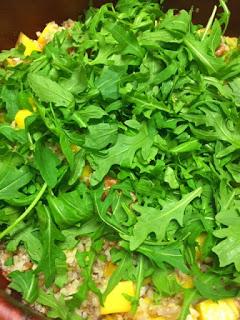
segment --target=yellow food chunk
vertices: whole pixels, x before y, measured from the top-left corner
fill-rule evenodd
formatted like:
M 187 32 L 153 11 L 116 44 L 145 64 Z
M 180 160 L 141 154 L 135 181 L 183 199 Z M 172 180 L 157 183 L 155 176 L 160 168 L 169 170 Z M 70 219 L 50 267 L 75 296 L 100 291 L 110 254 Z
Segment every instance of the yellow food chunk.
M 187 289 L 192 288 L 194 287 L 193 282 L 193 278 L 190 276 L 181 272 L 181 273 L 179 272 L 176 276 L 177 281 L 183 288 Z
M 18 39 L 17 44 L 23 44 L 25 47 L 24 55 L 27 56 L 32 55 L 30 54 L 34 51 L 41 51 L 41 49 L 37 41 L 31 39 L 23 33 L 21 32 Z
M 234 37 L 224 37 L 225 43 L 228 45 L 230 49 L 234 49 L 238 47 L 238 38 Z
M 41 33 L 37 41 L 41 48 L 43 48 L 47 43 L 53 39 L 55 33 L 61 29 L 55 22 L 49 22 Z
M 103 315 L 115 313 L 125 313 L 130 311 L 131 309 L 131 303 L 125 298 L 123 294 L 129 295 L 130 296 L 134 296 L 135 292 L 134 285 L 132 281 L 121 281 L 123 282 L 119 282 L 116 286 L 109 294 L 106 298 L 105 302 L 103 307 L 101 307 L 101 314 Z
M 206 233 L 201 233 L 196 239 L 196 241 L 198 245 L 195 249 L 196 251 L 196 256 L 199 261 L 201 258 L 201 249 L 203 246 L 205 242 L 207 235 Z
M 83 169 L 80 179 L 81 180 L 87 183 L 88 183 L 92 173 L 92 169 L 91 169 L 90 165 L 86 164 Z
M 104 276 L 106 277 L 110 277 L 116 269 L 116 265 L 112 264 L 114 263 L 109 262 L 107 263 L 106 264 L 104 268 Z
M 142 299 L 144 300 L 143 301 L 147 304 L 151 304 L 152 303 L 152 299 L 148 298 L 150 297 L 146 297 Z
M 239 317 L 239 312 L 237 307 L 233 299 L 224 299 L 217 302 L 210 300 L 208 300 L 204 301 L 198 304 L 196 307 L 200 315 L 199 320 L 237 320 Z
M 199 320 L 199 313 L 195 308 L 194 309 L 192 305 L 190 305 L 189 312 L 189 313 L 186 318 L 186 320 Z
M 161 316 L 157 317 L 150 318 L 150 320 L 165 320 L 167 319 Z
M 27 109 L 23 109 L 21 110 L 20 110 L 16 113 L 15 118 L 16 127 L 20 129 L 24 129 L 25 127 L 25 119 L 33 114 L 32 113 L 32 112 Z
M 13 58 L 8 58 L 7 61 L 8 66 L 14 67 L 18 64 L 22 62 L 20 58 L 15 58 L 17 57 Z
M 73 153 L 77 153 L 80 149 L 80 147 L 78 145 L 74 144 L 72 144 L 71 147 L 71 149 Z
M 204 244 L 207 236 L 207 234 L 206 233 L 202 233 L 197 237 L 196 241 L 201 248 Z

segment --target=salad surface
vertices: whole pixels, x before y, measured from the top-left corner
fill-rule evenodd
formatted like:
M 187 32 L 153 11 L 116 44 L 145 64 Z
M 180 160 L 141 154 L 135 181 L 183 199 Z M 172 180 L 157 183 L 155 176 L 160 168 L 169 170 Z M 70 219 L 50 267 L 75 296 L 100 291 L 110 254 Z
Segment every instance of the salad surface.
M 170 10 L 164 13 L 158 1 L 133 1 L 119 0 L 115 7 L 111 4 L 89 9 L 84 19 L 74 22 L 68 21 L 61 28 L 51 22 L 35 42 L 21 33 L 17 47 L 0 54 L 0 238 L 8 259 L 1 264 L 3 269 L 14 264 L 13 255 L 19 250 L 25 251 L 32 265 L 27 271 L 17 270 L 7 274 L 11 281 L 10 287 L 21 293 L 25 301 L 31 304 L 36 303 L 47 307 L 49 317 L 69 320 L 85 318 L 76 312 L 92 293 L 102 306 L 102 315 L 110 313 L 104 304 L 118 284 L 128 283 L 124 293 L 130 315 L 136 314 L 142 294 L 141 290 L 146 284 L 152 288 L 152 301 L 156 304 L 167 297 L 181 297 L 181 309 L 173 319 L 186 319 L 190 307 L 203 300 L 219 300 L 238 297 L 240 280 L 240 218 L 239 214 L 240 194 L 240 55 L 238 39 L 223 36 L 229 20 L 229 12 L 225 2 L 221 0 L 218 13 L 215 7 L 207 26 L 193 25 L 191 12 Z M 69 272 L 67 258 L 72 251 L 83 282 L 66 298 L 62 290 L 68 282 Z M 106 283 L 96 284 L 93 272 L 95 263 L 109 264 L 112 268 Z M 91 244 L 79 247 L 88 238 Z M 187 285 L 181 279 L 188 279 L 191 283 Z

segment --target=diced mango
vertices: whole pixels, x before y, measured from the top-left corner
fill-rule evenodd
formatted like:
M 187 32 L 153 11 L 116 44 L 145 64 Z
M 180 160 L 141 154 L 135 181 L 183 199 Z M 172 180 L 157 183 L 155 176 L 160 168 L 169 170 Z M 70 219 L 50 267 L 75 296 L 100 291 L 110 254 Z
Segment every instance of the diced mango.
M 71 149 L 73 153 L 77 153 L 80 149 L 80 147 L 79 146 L 75 144 L 71 144 Z
M 225 42 L 229 47 L 231 50 L 237 48 L 238 46 L 238 38 L 236 37 L 224 37 Z
M 32 55 L 30 54 L 34 51 L 41 51 L 41 49 L 37 41 L 31 39 L 23 33 L 21 32 L 18 39 L 17 44 L 23 44 L 25 47 L 24 55 L 27 56 Z
M 192 305 L 190 305 L 189 312 L 189 313 L 186 318 L 186 320 L 199 320 L 199 313 L 195 308 L 194 309 Z
M 152 302 L 152 299 L 148 298 L 150 297 L 146 297 L 144 298 L 143 299 L 144 303 L 149 304 L 153 303 Z
M 37 41 L 41 48 L 43 48 L 47 43 L 53 39 L 55 33 L 60 30 L 60 27 L 54 22 L 49 22 L 41 33 Z
M 110 277 L 116 269 L 117 268 L 116 265 L 110 262 L 109 262 L 105 264 L 104 269 L 104 276 L 106 277 Z
M 195 249 L 196 253 L 197 260 L 200 260 L 201 258 L 201 249 L 203 246 L 205 242 L 207 235 L 206 233 L 201 233 L 196 239 L 196 241 L 198 245 Z
M 150 320 L 165 320 L 167 319 L 161 316 L 158 317 L 150 318 Z
M 125 313 L 130 311 L 131 309 L 131 305 L 130 301 L 125 298 L 123 294 L 125 294 L 133 297 L 135 293 L 135 290 L 134 285 L 132 281 L 121 281 L 123 282 L 119 282 L 116 286 L 109 294 L 106 298 L 105 302 L 103 307 L 101 307 L 101 314 L 103 315 L 115 313 Z
M 196 308 L 200 315 L 199 320 L 238 320 L 239 316 L 239 312 L 237 307 L 233 299 L 225 299 L 221 300 L 217 301 L 219 302 L 215 302 L 211 300 L 207 300 L 200 303 L 196 306 Z
M 16 113 L 15 118 L 16 127 L 20 129 L 24 129 L 25 127 L 25 119 L 33 114 L 32 113 L 30 110 L 26 109 L 21 109 L 23 110 L 20 110 Z
M 83 169 L 80 179 L 81 180 L 87 183 L 88 183 L 92 173 L 92 169 L 89 164 L 86 164 Z
M 178 273 L 177 275 L 176 273 L 176 277 L 177 281 L 183 288 L 188 289 L 193 288 L 194 286 L 193 282 L 193 278 L 190 276 L 186 274 L 182 273 Z
M 19 58 L 8 58 L 7 61 L 8 66 L 13 67 L 14 67 L 23 61 Z

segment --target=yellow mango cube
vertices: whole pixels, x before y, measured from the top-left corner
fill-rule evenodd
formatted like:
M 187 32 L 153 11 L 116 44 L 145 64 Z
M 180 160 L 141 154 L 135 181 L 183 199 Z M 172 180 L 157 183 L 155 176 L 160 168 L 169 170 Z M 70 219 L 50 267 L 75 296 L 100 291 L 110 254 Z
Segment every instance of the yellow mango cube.
M 20 63 L 22 62 L 20 58 L 15 58 L 17 57 L 13 58 L 8 58 L 7 61 L 8 66 L 13 67 L 14 67 Z
M 200 315 L 199 320 L 238 320 L 239 316 L 239 311 L 233 299 L 224 299 L 216 302 L 215 302 L 211 300 L 207 300 L 200 303 L 196 306 L 196 308 Z
M 17 44 L 23 44 L 25 47 L 24 55 L 27 56 L 32 55 L 30 54 L 34 51 L 41 51 L 41 49 L 37 41 L 31 39 L 23 33 L 21 32 L 18 39 Z
M 32 113 L 30 110 L 26 109 L 21 109 L 23 110 L 19 110 L 16 114 L 15 117 L 15 121 L 16 127 L 20 129 L 24 129 L 25 127 L 25 119 L 33 114 Z
M 92 169 L 89 164 L 86 164 L 83 169 L 82 173 L 80 177 L 80 180 L 86 183 L 87 184 L 88 184 L 92 173 Z
M 117 267 L 116 265 L 110 262 L 107 262 L 105 266 L 104 267 L 104 276 L 106 277 L 110 277 L 116 269 Z
M 201 258 L 201 249 L 203 246 L 207 237 L 207 234 L 205 233 L 201 233 L 196 239 L 196 241 L 198 245 L 198 246 L 195 247 L 196 255 L 197 260 L 200 260 Z
M 225 42 L 229 47 L 231 50 L 234 49 L 236 49 L 238 46 L 238 38 L 236 37 L 224 37 Z
M 180 285 L 184 288 L 186 289 L 193 288 L 194 286 L 193 282 L 193 278 L 191 276 L 179 271 L 176 275 L 176 279 L 179 284 Z
M 123 313 L 130 312 L 131 308 L 131 304 L 130 301 L 125 298 L 123 294 L 125 294 L 133 297 L 135 294 L 135 290 L 134 285 L 132 281 L 123 281 L 118 283 L 114 289 L 110 292 L 106 298 L 105 302 L 103 307 L 101 307 L 101 314 L 103 315 L 117 313 Z
M 48 23 L 41 33 L 37 41 L 41 48 L 42 48 L 49 42 L 53 39 L 54 35 L 57 31 L 61 30 L 61 29 L 55 22 L 51 22 L 49 23 Z

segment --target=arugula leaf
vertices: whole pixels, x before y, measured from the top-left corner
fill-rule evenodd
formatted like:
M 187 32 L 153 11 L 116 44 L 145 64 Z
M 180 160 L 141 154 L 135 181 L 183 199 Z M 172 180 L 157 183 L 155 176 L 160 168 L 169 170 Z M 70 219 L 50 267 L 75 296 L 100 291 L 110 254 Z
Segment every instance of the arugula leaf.
M 132 262 L 130 255 L 127 253 L 125 253 L 122 259 L 117 268 L 113 273 L 111 277 L 108 282 L 107 288 L 105 290 L 103 294 L 103 301 L 105 300 L 107 296 L 114 288 L 123 278 L 124 273 L 127 271 Z
M 8 286 L 16 291 L 22 293 L 24 300 L 28 302 L 28 303 L 32 303 L 35 302 L 38 297 L 38 280 L 34 271 L 27 271 L 23 272 L 17 271 L 13 271 L 9 276 L 11 280 L 11 284 Z
M 83 319 L 70 311 L 64 298 L 62 295 L 57 299 L 53 293 L 51 292 L 46 293 L 46 292 L 40 289 L 39 296 L 37 300 L 37 303 L 41 304 L 50 308 L 50 311 L 48 311 L 48 317 L 53 318 L 59 318 L 63 320 L 81 320 Z
M 48 203 L 52 213 L 53 218 L 58 226 L 63 227 L 75 225 L 77 223 L 85 221 L 91 218 L 93 211 L 93 205 L 91 197 L 87 191 L 86 187 L 83 187 L 80 193 L 78 190 L 67 193 L 62 194 L 57 197 L 50 195 L 47 197 Z
M 28 76 L 28 81 L 30 86 L 34 92 L 39 98 L 41 101 L 46 102 L 51 102 L 56 104 L 56 106 L 65 107 L 72 107 L 74 103 L 74 98 L 72 94 L 63 87 L 56 82 L 52 80 L 48 79 L 50 78 L 37 74 L 31 73 Z
M 229 82 L 229 86 L 230 86 L 233 92 L 233 95 L 234 101 L 238 107 L 239 105 L 240 107 L 240 90 L 239 92 L 240 84 L 240 78 L 235 78 L 233 81 Z
M 65 255 L 61 250 L 58 245 L 58 241 L 64 241 L 64 237 L 54 224 L 52 220 L 51 215 L 49 208 L 44 205 L 38 204 L 37 208 L 36 208 L 38 215 L 40 223 L 41 239 L 43 246 L 41 259 L 39 262 L 37 270 L 39 272 L 43 272 L 45 276 L 45 284 L 48 288 L 53 282 L 55 278 L 56 272 L 56 259 L 65 259 Z
M 38 237 L 34 234 L 34 230 L 32 227 L 28 227 L 24 226 L 23 230 L 20 230 L 8 243 L 6 249 L 11 252 L 15 252 L 21 241 L 23 242 L 28 253 L 31 259 L 35 262 L 39 262 L 41 258 L 42 252 L 42 245 Z
M 208 54 L 205 48 L 201 45 L 199 41 L 196 40 L 192 34 L 187 34 L 184 39 L 184 42 L 187 47 L 190 51 L 197 62 L 207 70 L 208 74 L 214 74 L 218 72 L 223 66 L 223 61 L 213 56 Z
M 171 189 L 175 189 L 179 188 L 179 184 L 176 177 L 174 170 L 170 167 L 168 166 L 166 169 L 164 177 L 164 181 L 168 183 Z
M 71 76 L 69 79 L 65 79 L 60 83 L 63 88 L 69 92 L 70 92 L 73 94 L 79 94 L 83 92 L 87 87 L 88 83 L 86 72 L 83 66 L 79 66 L 73 71 Z M 70 94 L 69 97 L 70 99 Z
M 72 166 L 68 183 L 70 186 L 76 183 L 76 182 L 81 176 L 83 169 L 85 165 L 85 151 L 86 150 L 82 149 L 74 156 L 74 158 Z
M 21 165 L 22 159 L 16 154 L 12 153 L 8 153 L 8 154 L 0 156 L 0 200 L 5 200 L 15 198 L 20 198 L 23 194 L 18 190 L 29 183 L 33 176 L 27 166 Z
M 204 297 L 215 300 L 218 300 L 222 298 L 227 298 L 234 297 L 238 293 L 238 289 L 233 286 L 231 287 L 232 284 L 231 281 L 227 281 L 223 277 L 209 272 L 207 273 L 203 273 L 199 271 L 195 270 L 194 284 L 199 293 Z
M 133 234 L 130 240 L 130 249 L 133 250 L 137 249 L 144 241 L 151 232 L 154 232 L 158 240 L 161 241 L 164 239 L 167 228 L 171 220 L 176 220 L 181 226 L 183 223 L 184 212 L 188 204 L 196 198 L 200 196 L 202 192 L 202 188 L 198 188 L 190 193 L 183 196 L 181 200 L 177 201 L 172 201 L 166 202 L 162 209 L 150 207 L 135 205 L 133 206 L 134 210 L 135 210 L 141 214 L 136 223 L 133 229 Z
M 191 20 L 191 15 L 187 12 L 184 10 L 182 10 L 176 15 L 175 16 L 173 10 L 169 10 L 166 14 L 164 18 L 161 23 L 161 28 L 163 28 L 174 34 L 176 38 L 181 37 L 189 31 Z
M 179 315 L 179 320 L 185 320 L 189 314 L 189 309 L 192 303 L 196 301 L 201 297 L 197 291 L 196 289 L 185 289 L 184 292 L 184 298 L 182 307 L 180 317 Z
M 169 274 L 168 271 L 164 270 L 155 270 L 152 277 L 153 283 L 155 287 L 161 295 L 166 296 L 172 296 L 182 291 L 182 288 L 177 281 L 176 276 L 173 274 Z
M 87 124 L 90 119 L 100 119 L 105 115 L 107 115 L 107 113 L 101 108 L 97 106 L 93 105 L 89 105 L 88 107 L 82 108 L 78 111 L 74 112 L 72 116 L 72 119 L 77 122 L 77 124 L 81 127 L 87 127 Z
M 93 265 L 96 259 L 97 254 L 98 254 L 101 249 L 102 245 L 102 242 L 103 241 L 99 240 L 92 244 L 90 251 L 81 252 L 77 252 L 76 254 L 76 258 L 80 268 L 82 269 L 82 273 L 81 273 L 84 279 L 84 281 L 80 286 L 76 294 L 74 294 L 73 298 L 70 303 L 71 308 L 77 307 L 86 299 L 89 291 L 91 291 L 98 295 L 98 296 L 101 301 L 101 293 L 99 289 L 97 287 L 92 277 L 92 273 Z
M 86 135 L 85 143 L 84 147 L 93 149 L 100 150 L 106 147 L 111 144 L 115 143 L 117 138 L 117 134 L 118 128 L 116 124 L 100 123 L 101 124 L 87 126 L 89 127 L 88 128 L 89 134 Z
M 71 168 L 73 166 L 74 158 L 73 151 L 72 151 L 70 142 L 66 134 L 63 132 L 64 133 L 60 134 L 60 143 L 62 151 L 66 158 Z
M 57 166 L 59 163 L 59 161 L 57 157 L 53 152 L 51 149 L 46 146 L 44 146 L 42 142 L 38 141 L 35 146 L 35 163 L 43 178 L 50 188 L 53 188 L 57 183 L 58 175 L 58 171 Z
M 239 148 L 240 146 L 239 140 L 240 136 L 240 133 L 238 128 L 236 127 L 234 131 L 234 133 L 229 130 L 225 121 L 221 113 L 214 112 L 209 110 L 205 108 L 202 108 L 202 109 L 206 115 L 206 125 L 214 127 L 215 130 L 217 135 L 218 135 L 218 139 L 231 143 L 234 147 Z
M 151 137 L 146 126 L 147 125 L 143 125 L 138 133 L 134 136 L 130 136 L 119 134 L 117 140 L 116 144 L 105 152 L 104 152 L 102 156 L 93 156 L 93 163 L 96 170 L 91 177 L 91 184 L 95 185 L 100 182 L 114 164 L 118 164 L 124 167 L 131 167 L 133 159 L 135 154 L 138 150 L 144 148 L 147 144 L 149 148 L 152 144 Z
M 126 68 L 118 67 L 118 69 L 115 65 L 115 67 L 105 67 L 102 71 L 100 77 L 96 80 L 95 84 L 101 93 L 104 99 L 109 99 L 113 100 L 118 99 L 120 95 L 119 96 L 120 76 L 124 73 L 125 69 Z
M 222 239 L 226 238 L 226 239 L 222 241 L 213 248 L 213 252 L 214 252 L 218 255 L 220 262 L 220 266 L 223 267 L 228 265 L 232 263 L 234 263 L 237 270 L 238 271 L 240 271 L 240 260 L 239 256 L 240 248 L 240 239 L 238 231 L 240 224 L 240 218 L 237 223 L 226 228 L 224 228 L 220 230 L 216 230 L 214 233 L 215 236 Z
M 6 106 L 7 114 L 7 118 L 8 116 L 9 120 L 13 121 L 18 110 L 18 92 L 15 90 L 11 90 L 5 86 L 3 86 L 1 91 L 0 96 L 1 100 L 3 101 Z
M 115 40 L 120 44 L 122 54 L 132 54 L 140 58 L 143 58 L 145 51 L 143 48 L 141 48 L 139 44 L 137 39 L 131 30 L 127 29 L 124 25 L 119 22 L 114 22 L 116 23 L 109 23 L 106 27 L 108 31 L 110 31 Z
M 11 142 L 23 144 L 27 144 L 28 143 L 26 134 L 27 133 L 22 130 L 19 130 L 17 131 L 9 125 L 7 124 L 0 124 L 0 134 L 2 135 Z
M 212 54 L 215 54 L 215 52 L 219 46 L 221 42 L 221 27 L 219 22 L 217 21 L 219 20 L 215 20 L 211 29 L 210 35 L 207 39 L 206 41 L 206 45 L 211 49 Z
M 166 263 L 180 270 L 185 273 L 188 273 L 188 269 L 185 263 L 182 251 L 182 247 L 181 249 L 178 244 L 176 246 L 175 244 L 166 246 L 154 246 L 142 244 L 137 250 L 138 251 L 153 261 L 159 268 L 164 269 L 164 263 Z
M 68 265 L 67 267 L 66 257 L 63 255 L 61 256 L 55 260 L 56 266 L 56 275 L 54 283 L 60 288 L 63 288 L 68 282 Z

